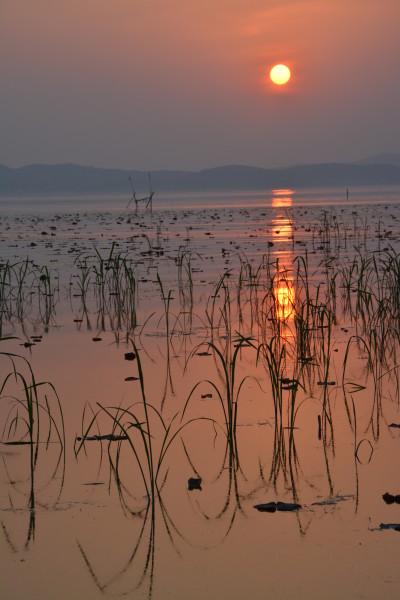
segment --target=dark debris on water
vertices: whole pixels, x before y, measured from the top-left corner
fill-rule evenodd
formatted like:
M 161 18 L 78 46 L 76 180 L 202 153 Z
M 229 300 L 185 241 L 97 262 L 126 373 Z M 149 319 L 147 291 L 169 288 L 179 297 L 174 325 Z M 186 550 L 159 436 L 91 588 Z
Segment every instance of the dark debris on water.
M 379 527 L 379 530 L 386 530 L 391 529 L 400 532 L 400 523 L 381 523 Z
M 196 478 L 195 477 L 191 477 L 188 481 L 188 489 L 189 491 L 196 490 L 202 490 L 201 486 L 202 480 L 200 477 Z
M 385 493 L 384 493 L 382 497 L 385 503 L 388 504 L 393 504 L 395 503 L 400 504 L 400 494 L 396 495 L 393 495 L 387 492 Z
M 253 506 L 259 511 L 262 512 L 274 512 L 278 511 L 283 512 L 290 512 L 299 510 L 303 507 L 299 504 L 295 503 L 288 503 L 279 501 L 277 502 L 272 501 L 272 502 L 258 504 Z
M 77 441 L 99 441 L 103 440 L 114 441 L 127 440 L 129 436 L 123 435 L 108 434 L 104 435 L 82 436 L 76 436 Z

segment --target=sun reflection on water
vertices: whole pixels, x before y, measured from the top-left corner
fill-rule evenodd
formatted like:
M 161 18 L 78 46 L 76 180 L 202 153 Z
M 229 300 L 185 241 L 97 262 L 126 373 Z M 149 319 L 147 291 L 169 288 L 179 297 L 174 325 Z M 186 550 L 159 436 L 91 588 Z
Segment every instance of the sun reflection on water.
M 276 287 L 274 289 L 275 302 L 278 321 L 285 322 L 293 316 L 294 311 L 295 289 L 293 280 L 285 277 L 286 278 L 278 278 Z
M 273 190 L 272 203 L 272 207 L 279 208 L 292 206 L 292 197 L 294 193 L 292 189 L 277 189 Z
M 295 288 L 293 279 L 290 274 L 292 270 L 292 250 L 280 253 L 279 258 L 279 269 L 276 278 L 276 284 L 274 288 L 274 293 L 276 308 L 277 319 L 282 322 L 287 322 L 294 314 Z M 293 225 L 291 217 L 288 211 L 292 205 L 293 190 L 287 189 L 273 190 L 272 203 L 272 207 L 278 209 L 275 216 L 272 220 L 272 232 L 274 243 L 281 242 L 286 242 L 293 239 Z

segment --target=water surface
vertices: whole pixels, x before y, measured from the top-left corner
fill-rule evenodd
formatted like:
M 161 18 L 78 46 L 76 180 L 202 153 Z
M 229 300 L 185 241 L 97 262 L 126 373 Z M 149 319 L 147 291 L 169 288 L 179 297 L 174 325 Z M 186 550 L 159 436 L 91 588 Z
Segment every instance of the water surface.
M 155 198 L 153 211 L 125 209 L 129 198 L 20 198 L 1 201 L 0 240 L 2 264 L 22 265 L 28 256 L 29 267 L 19 302 L 14 281 L 1 289 L 6 293 L 13 289 L 12 300 L 3 298 L 2 329 L 2 350 L 27 358 L 38 382 L 52 382 L 60 400 L 65 427 L 64 448 L 41 410 L 38 452 L 32 459 L 31 445 L 8 445 L 3 442 L 20 440 L 24 416 L 22 383 L 11 378 L 2 393 L 1 500 L 2 598 L 98 598 L 102 597 L 163 598 L 394 598 L 400 590 L 397 553 L 399 533 L 391 526 L 400 523 L 400 504 L 384 502 L 383 493 L 400 494 L 399 455 L 399 416 L 397 305 L 390 292 L 398 262 L 400 226 L 399 189 L 357 190 L 323 190 L 280 190 L 264 194 L 228 194 Z M 141 361 L 146 397 L 173 431 L 187 423 L 170 446 L 159 474 L 160 493 L 149 506 L 139 468 L 127 441 L 121 441 L 116 475 L 118 441 L 88 441 L 76 458 L 76 437 L 85 433 L 95 411 L 101 411 L 90 433 L 110 434 L 114 423 L 102 408 L 128 407 L 141 423 L 145 420 L 139 378 L 138 360 L 124 360 L 134 341 Z M 241 338 L 243 344 L 236 356 L 234 395 L 240 389 L 234 450 L 227 444 L 225 419 L 218 396 L 227 396 L 221 351 L 228 369 Z M 297 388 L 282 390 L 282 414 L 276 413 L 266 355 L 256 353 L 258 348 L 273 347 L 281 378 L 302 383 Z M 165 431 L 155 411 L 151 411 L 151 432 L 156 465 Z M 253 505 L 270 501 L 302 504 L 293 512 L 261 513 Z M 302 335 L 312 345 L 301 349 L 298 317 L 307 304 L 316 318 Z M 40 387 L 40 402 L 49 404 L 56 423 L 61 421 L 52 387 Z M 15 358 L 16 368 L 28 379 L 31 373 L 23 358 Z M 202 477 L 201 490 L 187 490 L 190 477 Z M 13 369 L 8 356 L 1 356 L 2 377 Z M 139 430 L 129 432 L 143 462 Z M 100 256 L 107 262 L 103 274 L 104 290 L 99 283 Z M 124 268 L 134 277 L 134 295 Z M 9 419 L 11 406 L 21 421 Z M 308 362 L 300 355 L 311 350 Z M 192 391 L 184 417 L 181 413 Z

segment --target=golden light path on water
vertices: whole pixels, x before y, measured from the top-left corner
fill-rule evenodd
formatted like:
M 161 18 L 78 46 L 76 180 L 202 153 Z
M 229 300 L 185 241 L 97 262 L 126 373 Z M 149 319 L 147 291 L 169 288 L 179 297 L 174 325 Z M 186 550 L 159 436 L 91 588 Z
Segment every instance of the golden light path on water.
M 288 252 L 279 257 L 279 267 L 276 278 L 274 292 L 277 317 L 282 322 L 286 322 L 294 317 L 295 287 L 292 274 L 292 252 Z M 272 207 L 279 209 L 275 217 L 272 221 L 274 243 L 280 243 L 284 241 L 293 240 L 293 225 L 292 220 L 287 211 L 292 205 L 292 199 L 293 191 L 289 189 L 273 190 Z

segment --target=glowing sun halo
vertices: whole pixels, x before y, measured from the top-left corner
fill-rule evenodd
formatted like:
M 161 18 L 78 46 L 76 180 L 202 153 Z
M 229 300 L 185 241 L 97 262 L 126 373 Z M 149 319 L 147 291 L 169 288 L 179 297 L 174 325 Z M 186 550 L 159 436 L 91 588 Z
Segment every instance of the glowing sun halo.
M 278 64 L 273 67 L 270 72 L 270 77 L 273 83 L 277 85 L 282 85 L 286 84 L 289 80 L 291 76 L 290 70 L 287 66 L 282 64 Z

